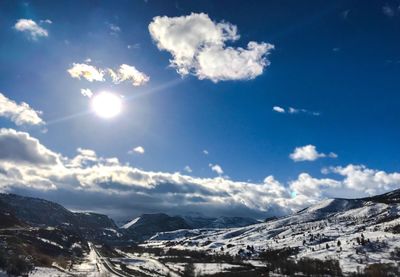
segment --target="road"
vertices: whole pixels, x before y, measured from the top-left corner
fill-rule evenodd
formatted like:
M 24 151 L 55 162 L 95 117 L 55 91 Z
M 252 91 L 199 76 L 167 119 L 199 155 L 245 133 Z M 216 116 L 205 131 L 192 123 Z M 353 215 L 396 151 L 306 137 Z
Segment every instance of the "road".
M 92 243 L 89 243 L 90 251 L 95 253 L 98 270 L 101 274 L 102 273 L 102 269 L 104 269 L 113 276 L 126 277 L 133 277 L 135 276 L 126 273 L 119 270 L 117 271 L 114 267 L 109 261 L 108 258 L 102 256 L 100 253 Z M 106 276 L 107 276 L 107 274 L 103 274 Z

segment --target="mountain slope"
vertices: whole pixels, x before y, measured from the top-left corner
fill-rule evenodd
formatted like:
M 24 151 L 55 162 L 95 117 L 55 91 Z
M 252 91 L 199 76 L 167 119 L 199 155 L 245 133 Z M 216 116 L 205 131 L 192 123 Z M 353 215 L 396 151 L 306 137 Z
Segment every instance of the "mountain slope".
M 36 227 L 60 227 L 66 229 L 70 229 L 80 233 L 86 238 L 95 239 L 116 239 L 122 236 L 116 230 L 118 229 L 114 222 L 108 216 L 95 213 L 75 213 L 68 210 L 59 204 L 46 200 L 12 194 L 6 194 L 0 193 L 0 218 L 2 222 L 8 221 L 8 227 L 19 226 L 26 224 Z M 1 224 L 6 228 L 6 224 Z
M 183 218 L 176 216 L 172 217 L 162 213 L 156 214 L 144 214 L 123 226 L 127 233 L 133 238 L 139 240 L 146 239 L 159 232 L 171 231 L 175 230 L 184 229 L 189 229 L 191 228 L 186 222 Z
M 204 228 L 227 228 L 242 227 L 250 225 L 259 223 L 260 222 L 252 218 L 242 217 L 229 217 L 223 216 L 215 218 L 211 218 L 196 216 L 197 217 L 191 216 L 185 216 L 184 219 L 193 229 Z
M 365 201 L 370 201 L 378 203 L 393 204 L 400 203 L 400 189 L 379 195 L 374 196 L 365 198 L 361 199 Z
M 159 233 L 146 242 L 146 247 L 156 247 L 203 251 L 208 253 L 221 254 L 240 255 L 248 259 L 258 259 L 259 255 L 269 250 L 291 248 L 299 252 L 292 259 L 302 258 L 333 259 L 339 260 L 340 266 L 344 272 L 356 272 L 357 268 L 362 269 L 368 264 L 377 263 L 394 263 L 400 256 L 400 235 L 396 231 L 400 225 L 400 204 L 394 203 L 387 204 L 382 202 L 395 202 L 396 197 L 393 193 L 375 198 L 357 199 L 336 199 L 326 200 L 292 215 L 281 218 L 269 220 L 268 222 L 238 228 L 224 229 L 197 229 L 181 231 Z
M 63 224 L 74 224 L 76 221 L 74 214 L 59 204 L 41 199 L 28 197 L 12 194 L 0 194 L 0 200 L 3 204 L 3 211 L 9 212 L 14 214 L 17 218 L 33 225 L 55 226 Z

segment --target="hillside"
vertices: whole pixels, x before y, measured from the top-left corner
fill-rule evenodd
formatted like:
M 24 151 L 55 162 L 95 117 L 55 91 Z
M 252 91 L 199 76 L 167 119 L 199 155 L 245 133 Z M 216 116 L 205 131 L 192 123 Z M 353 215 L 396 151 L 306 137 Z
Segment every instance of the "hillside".
M 290 275 L 294 274 L 336 276 L 359 274 L 374 277 L 369 272 L 391 272 L 392 276 L 400 274 L 397 263 L 400 259 L 400 215 L 399 190 L 381 195 L 359 199 L 327 199 L 293 214 L 279 218 L 269 218 L 266 222 L 253 224 L 252 219 L 229 217 L 211 218 L 170 216 L 162 213 L 154 214 L 144 214 L 128 222 L 119 228 L 107 216 L 93 213 L 74 213 L 53 202 L 10 194 L 0 194 L 0 246 L 0 261 L 9 273 L 17 266 L 24 266 L 25 270 L 35 270 L 37 276 L 66 276 L 70 274 L 108 274 L 112 276 L 184 276 L 189 269 L 199 276 L 259 276 L 267 271 L 280 275 Z M 236 226 L 241 224 L 252 224 L 243 227 L 223 228 L 221 226 Z M 140 244 L 133 242 L 148 239 Z M 206 227 L 192 228 L 196 225 Z
M 364 199 L 334 199 L 326 200 L 292 215 L 276 219 L 263 223 L 240 228 L 222 229 L 198 229 L 182 231 L 159 233 L 147 241 L 143 246 L 153 248 L 168 248 L 192 251 L 204 251 L 216 255 L 227 254 L 235 256 L 239 255 L 250 261 L 258 261 L 267 252 L 272 250 L 293 249 L 293 259 L 307 258 L 324 260 L 329 259 L 338 260 L 343 271 L 348 273 L 362 271 L 368 264 L 383 263 L 396 263 L 400 256 L 400 235 L 398 231 L 400 224 L 400 206 L 397 196 L 399 190 L 391 193 Z

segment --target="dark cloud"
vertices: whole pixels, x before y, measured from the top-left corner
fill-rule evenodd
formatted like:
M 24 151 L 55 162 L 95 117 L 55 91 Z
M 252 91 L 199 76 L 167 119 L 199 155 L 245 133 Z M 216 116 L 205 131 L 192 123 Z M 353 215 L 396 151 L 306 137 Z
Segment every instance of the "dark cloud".
M 34 138 L 30 137 L 28 133 L 21 132 L 17 132 L 11 129 L 0 129 L 0 160 L 6 160 L 10 161 L 27 163 L 38 164 L 55 164 L 57 161 L 57 155 L 48 150 L 40 144 L 38 140 Z

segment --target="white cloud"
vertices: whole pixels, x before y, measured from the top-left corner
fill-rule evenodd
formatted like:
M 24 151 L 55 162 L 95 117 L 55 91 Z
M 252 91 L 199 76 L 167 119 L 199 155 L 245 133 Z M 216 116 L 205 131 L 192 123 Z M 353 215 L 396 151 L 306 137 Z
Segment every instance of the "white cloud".
M 30 19 L 19 19 L 14 26 L 14 28 L 18 31 L 28 34 L 31 39 L 36 40 L 41 37 L 48 37 L 48 31 L 40 26 L 34 21 Z
M 114 83 L 118 84 L 124 81 L 129 81 L 131 82 L 133 86 L 141 86 L 145 84 L 150 80 L 149 76 L 148 76 L 142 72 L 138 71 L 134 66 L 131 66 L 126 64 L 122 64 L 116 73 L 113 69 L 108 69 L 112 79 Z
M 362 165 L 353 165 L 351 164 L 345 167 L 334 167 L 330 168 L 330 171 L 345 177 L 342 183 L 347 188 L 363 194 L 373 195 L 378 194 L 389 191 L 399 188 L 400 184 L 400 173 L 385 173 L 387 172 L 371 169 L 369 169 Z M 356 195 L 360 195 L 357 192 Z
M 73 63 L 73 66 L 69 69 L 67 70 L 71 77 L 74 78 L 81 79 L 81 76 L 90 82 L 97 81 L 104 81 L 104 74 L 103 70 L 97 68 L 91 65 L 82 63 Z
M 296 180 L 290 183 L 290 190 L 296 192 L 296 195 L 302 195 L 312 199 L 323 199 L 324 190 L 334 188 L 339 188 L 342 184 L 340 182 L 329 178 L 324 179 L 320 179 L 314 178 L 307 173 L 301 173 Z
M 336 153 L 332 152 L 330 152 L 327 156 L 331 158 L 337 158 L 338 156 Z
M 319 116 L 320 114 L 320 112 L 312 111 L 305 109 L 301 109 L 297 108 L 289 107 L 286 109 L 282 107 L 278 106 L 275 106 L 271 109 L 274 111 L 280 113 L 297 114 L 301 113 L 315 116 Z
M 91 98 L 93 96 L 93 92 L 89 89 L 81 89 L 81 94 L 86 97 Z
M 201 178 L 175 173 L 145 171 L 126 164 L 121 164 L 117 158 L 101 158 L 92 150 L 79 148 L 76 156 L 71 158 L 65 157 L 48 149 L 37 140 L 26 133 L 8 129 L 0 129 L 0 191 L 9 191 L 21 189 L 40 191 L 45 190 L 47 198 L 51 193 L 57 196 L 74 195 L 63 199 L 76 202 L 69 203 L 76 207 L 93 204 L 90 208 L 98 207 L 102 201 L 107 201 L 107 209 L 126 209 L 128 214 L 135 210 L 142 212 L 149 209 L 175 213 L 194 211 L 207 213 L 212 211 L 216 214 L 257 216 L 264 217 L 270 214 L 283 214 L 295 211 L 313 204 L 320 200 L 335 197 L 363 197 L 377 193 L 383 193 L 400 187 L 400 172 L 389 173 L 359 165 L 348 165 L 344 167 L 333 167 L 326 170 L 325 174 L 335 174 L 336 178 L 316 178 L 307 173 L 302 173 L 294 180 L 286 184 L 278 181 L 272 176 L 268 176 L 260 183 L 234 181 L 219 176 L 215 178 Z
M 318 159 L 319 158 L 328 157 L 333 158 L 337 158 L 337 154 L 336 154 L 332 152 L 328 154 L 323 153 L 319 153 L 314 145 L 305 145 L 307 146 L 297 147 L 295 148 L 293 154 L 292 152 L 289 156 L 292 160 L 296 162 L 301 161 L 313 161 Z
M 112 24 L 108 24 L 108 26 L 111 32 L 111 34 L 116 35 L 121 32 L 121 28 L 117 25 L 110 23 Z
M 145 153 L 145 149 L 141 146 L 138 146 L 134 148 L 127 153 L 131 154 L 136 153 L 140 154 L 144 154 Z
M 111 79 L 114 84 L 118 84 L 125 81 L 130 81 L 133 86 L 141 86 L 145 84 L 149 81 L 150 77 L 136 69 L 136 67 L 125 64 L 120 65 L 119 69 L 115 71 L 110 68 L 101 69 L 89 64 L 88 63 L 92 61 L 89 59 L 86 60 L 87 63 L 73 63 L 73 66 L 67 70 L 71 77 L 80 79 L 82 77 L 91 82 L 94 81 L 105 81 L 105 76 L 107 72 Z
M 224 172 L 221 166 L 217 164 L 211 164 L 210 162 L 209 166 L 211 169 L 213 171 L 219 175 L 222 175 Z
M 188 173 L 192 173 L 192 171 L 191 167 L 187 165 L 187 166 L 184 167 L 184 171 L 186 171 Z
M 229 22 L 223 22 L 217 23 L 211 20 L 207 14 L 201 13 L 193 13 L 187 16 L 174 17 L 160 16 L 154 17 L 152 22 L 149 25 L 149 31 L 158 48 L 170 52 L 173 58 L 170 61 L 170 66 L 174 67 L 181 76 L 192 74 L 196 76 L 200 79 L 209 79 L 215 82 L 226 80 L 244 80 L 253 79 L 263 73 L 264 68 L 270 64 L 266 57 L 274 47 L 272 44 L 262 42 L 258 43 L 251 40 L 247 45 L 247 48 L 226 46 L 226 42 L 238 40 L 240 37 L 237 31 L 237 27 Z
M 47 20 L 40 20 L 40 23 L 52 24 L 53 22 L 49 19 L 45 19 Z
M 23 102 L 19 103 L 19 104 L 0 93 L 0 116 L 8 118 L 12 121 L 18 126 L 23 125 L 41 125 L 45 123 L 40 116 L 41 112 L 40 111 L 36 111 L 30 107 L 27 103 Z
M 273 111 L 280 113 L 285 113 L 285 109 L 281 107 L 277 106 L 274 106 L 273 109 Z

